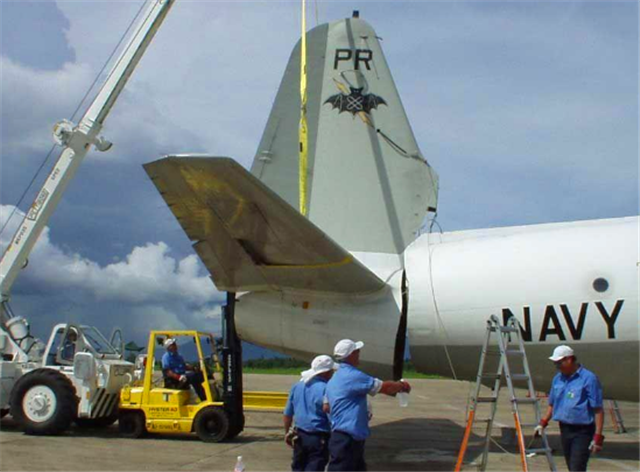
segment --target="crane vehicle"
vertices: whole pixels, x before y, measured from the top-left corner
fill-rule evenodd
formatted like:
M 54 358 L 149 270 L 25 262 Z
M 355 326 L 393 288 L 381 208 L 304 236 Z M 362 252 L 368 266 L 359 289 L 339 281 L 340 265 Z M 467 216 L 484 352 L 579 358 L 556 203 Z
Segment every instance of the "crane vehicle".
M 95 98 L 76 126 L 65 119 L 54 126 L 54 139 L 63 149 L 57 161 L 0 260 L 0 355 L 0 410 L 3 416 L 9 412 L 28 434 L 54 434 L 66 430 L 74 419 L 77 424 L 99 426 L 115 422 L 120 388 L 132 378 L 133 364 L 122 360 L 122 354 L 95 327 L 60 324 L 55 326 L 46 345 L 33 337 L 26 319 L 14 315 L 9 304 L 11 288 L 21 269 L 25 267 L 30 253 L 82 161 L 92 146 L 101 151 L 107 151 L 113 145 L 100 135 L 105 120 L 152 39 L 164 20 L 175 0 L 149 0 L 140 11 L 141 16 L 130 38 Z

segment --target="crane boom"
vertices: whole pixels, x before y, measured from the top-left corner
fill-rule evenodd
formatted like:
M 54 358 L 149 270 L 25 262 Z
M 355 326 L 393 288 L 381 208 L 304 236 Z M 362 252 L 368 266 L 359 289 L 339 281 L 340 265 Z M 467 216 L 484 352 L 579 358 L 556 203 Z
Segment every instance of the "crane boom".
M 164 20 L 175 0 L 150 0 L 131 38 L 108 75 L 98 94 L 76 126 L 65 119 L 54 127 L 54 138 L 63 149 L 55 165 L 0 260 L 0 302 L 8 301 L 10 290 L 19 272 L 23 268 L 32 249 L 67 187 L 92 144 L 100 151 L 107 151 L 112 144 L 99 136 L 104 122 L 118 97 L 151 41 Z

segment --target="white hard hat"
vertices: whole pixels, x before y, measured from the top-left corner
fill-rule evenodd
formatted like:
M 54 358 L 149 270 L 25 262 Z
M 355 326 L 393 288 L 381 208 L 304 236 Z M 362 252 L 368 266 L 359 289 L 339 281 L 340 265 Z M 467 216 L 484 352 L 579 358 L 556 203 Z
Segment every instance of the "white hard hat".
M 164 341 L 163 345 L 165 349 L 168 349 L 171 345 L 176 344 L 176 339 L 174 338 L 168 338 Z
M 364 347 L 364 343 L 360 341 L 355 342 L 349 339 L 343 339 L 336 344 L 334 350 L 334 357 L 339 360 L 344 359 L 354 352 L 354 351 L 362 349 Z
M 553 362 L 557 362 L 567 357 L 575 356 L 573 349 L 568 346 L 564 345 L 560 345 L 554 349 L 552 356 L 548 358 Z
M 321 355 L 314 358 L 311 364 L 311 369 L 306 370 L 301 373 L 302 381 L 306 383 L 314 377 L 319 374 L 333 370 L 338 369 L 331 357 L 327 355 Z

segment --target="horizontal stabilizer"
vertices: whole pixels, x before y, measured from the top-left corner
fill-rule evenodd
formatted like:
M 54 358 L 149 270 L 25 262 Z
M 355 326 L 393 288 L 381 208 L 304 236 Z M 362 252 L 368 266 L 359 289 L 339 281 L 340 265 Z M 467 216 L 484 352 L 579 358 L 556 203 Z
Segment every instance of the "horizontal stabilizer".
M 231 158 L 207 157 L 170 156 L 143 166 L 193 244 L 194 248 L 209 271 L 218 289 L 232 292 L 287 289 L 350 294 L 368 293 L 382 288 L 384 283 L 295 209 Z

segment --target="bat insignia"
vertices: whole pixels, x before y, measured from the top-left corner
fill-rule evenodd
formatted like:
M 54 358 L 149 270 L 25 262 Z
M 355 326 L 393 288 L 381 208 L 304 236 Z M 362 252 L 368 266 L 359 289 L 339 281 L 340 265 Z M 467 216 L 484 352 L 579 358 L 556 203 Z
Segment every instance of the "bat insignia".
M 344 93 L 341 86 L 341 93 L 330 96 L 323 104 L 331 104 L 333 109 L 338 109 L 339 113 L 348 112 L 354 115 L 363 112 L 370 115 L 372 109 L 377 109 L 379 105 L 383 105 L 388 106 L 387 102 L 380 96 L 370 93 L 363 94 L 363 88 L 359 88 L 349 87 L 350 93 Z

